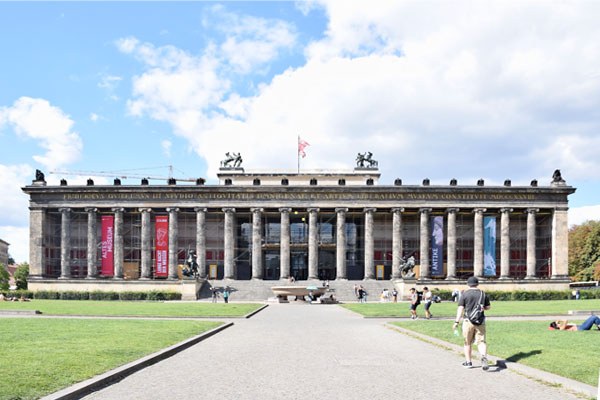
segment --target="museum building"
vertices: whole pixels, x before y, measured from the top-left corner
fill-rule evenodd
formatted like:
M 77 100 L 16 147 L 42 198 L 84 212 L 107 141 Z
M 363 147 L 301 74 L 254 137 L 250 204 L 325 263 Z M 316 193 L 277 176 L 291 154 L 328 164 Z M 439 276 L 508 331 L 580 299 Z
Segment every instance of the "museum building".
M 534 180 L 527 186 L 513 186 L 509 179 L 501 186 L 487 186 L 483 180 L 471 185 L 460 184 L 453 178 L 448 185 L 432 185 L 427 178 L 419 185 L 407 185 L 397 178 L 392 185 L 379 184 L 379 169 L 359 167 L 345 171 L 284 172 L 247 172 L 241 167 L 222 167 L 218 174 L 218 184 L 207 186 L 201 177 L 193 184 L 182 184 L 175 179 L 157 185 L 144 178 L 139 185 L 122 185 L 118 178 L 112 185 L 97 185 L 90 178 L 85 185 L 70 185 L 63 179 L 59 185 L 49 186 L 39 170 L 34 181 L 22 190 L 30 196 L 30 289 L 35 290 L 135 290 L 168 289 L 198 293 L 198 286 L 207 281 L 239 282 L 244 281 L 300 281 L 323 280 L 342 282 L 379 280 L 397 282 L 414 279 L 411 284 L 454 285 L 474 274 L 496 290 L 520 288 L 527 290 L 568 288 L 568 196 L 576 191 L 562 179 L 558 170 L 545 186 Z M 181 273 L 191 253 L 195 253 L 199 278 L 184 278 Z M 414 264 L 414 275 L 408 269 L 409 261 Z M 184 288 L 193 283 L 195 288 Z

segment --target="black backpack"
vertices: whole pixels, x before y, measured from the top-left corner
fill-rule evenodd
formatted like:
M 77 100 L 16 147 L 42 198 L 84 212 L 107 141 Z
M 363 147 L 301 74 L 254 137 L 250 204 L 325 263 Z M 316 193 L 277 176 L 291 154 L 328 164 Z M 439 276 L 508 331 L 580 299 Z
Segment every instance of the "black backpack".
M 419 305 L 420 305 L 423 298 L 423 292 L 421 291 L 416 291 L 417 295 L 417 300 L 416 304 Z
M 467 318 L 471 323 L 475 325 L 479 325 L 483 324 L 485 320 L 484 309 L 484 303 L 485 295 L 483 291 L 479 291 L 481 292 L 480 298 L 478 302 L 467 314 Z

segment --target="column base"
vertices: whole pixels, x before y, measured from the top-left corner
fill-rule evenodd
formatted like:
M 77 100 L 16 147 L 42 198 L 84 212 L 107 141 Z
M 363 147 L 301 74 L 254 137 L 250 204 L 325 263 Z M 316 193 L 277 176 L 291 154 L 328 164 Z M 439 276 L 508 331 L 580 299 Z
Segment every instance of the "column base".
M 94 280 L 98 279 L 98 276 L 86 276 L 86 278 L 84 279 L 89 280 Z
M 533 276 L 527 276 L 523 279 L 528 280 L 534 280 L 538 278 L 534 276 Z
M 152 279 L 149 277 L 140 277 L 139 280 L 144 281 Z
M 455 276 L 448 276 L 444 279 L 447 281 L 456 281 L 459 279 Z
M 72 278 L 69 276 L 61 276 L 57 279 L 60 280 L 69 280 Z
M 114 276 L 113 275 L 112 280 L 116 280 L 121 281 L 119 280 L 124 280 L 124 278 L 119 276 Z
M 509 280 L 512 279 L 508 276 L 501 276 L 500 275 L 499 280 Z
M 570 277 L 567 275 L 552 275 L 550 279 L 555 280 L 570 280 Z

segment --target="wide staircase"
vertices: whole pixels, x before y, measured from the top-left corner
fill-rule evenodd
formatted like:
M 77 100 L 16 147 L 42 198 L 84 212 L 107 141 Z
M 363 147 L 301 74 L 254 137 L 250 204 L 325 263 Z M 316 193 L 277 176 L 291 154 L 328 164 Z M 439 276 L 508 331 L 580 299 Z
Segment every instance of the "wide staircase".
M 323 287 L 324 281 L 314 280 L 298 281 L 291 283 L 287 280 L 207 280 L 202 283 L 198 296 L 199 300 L 210 300 L 212 296 L 211 287 L 221 293 L 225 287 L 228 287 L 230 292 L 230 299 L 232 302 L 241 301 L 266 301 L 270 298 L 275 297 L 270 287 L 277 286 L 312 286 Z M 390 294 L 394 286 L 393 282 L 388 280 L 362 280 L 358 281 L 329 281 L 329 291 L 326 296 L 333 295 L 339 302 L 358 302 L 357 298 L 355 294 L 355 286 L 362 285 L 367 292 L 367 302 L 379 302 L 382 291 L 387 288 Z M 222 296 L 219 296 L 219 301 L 222 301 Z

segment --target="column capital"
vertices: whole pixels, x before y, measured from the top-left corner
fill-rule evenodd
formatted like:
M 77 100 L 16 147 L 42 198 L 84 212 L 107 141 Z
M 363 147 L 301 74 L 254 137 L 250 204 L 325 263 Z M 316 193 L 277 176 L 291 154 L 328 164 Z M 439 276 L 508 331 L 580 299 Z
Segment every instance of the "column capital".
M 481 214 L 487 211 L 487 209 L 485 208 L 474 208 L 472 212 L 477 214 Z
M 391 209 L 391 212 L 394 213 L 401 213 L 405 211 L 405 208 L 403 207 L 395 207 Z
M 288 215 L 291 211 L 291 208 L 289 207 L 283 207 L 278 209 L 280 213 L 288 213 Z
M 198 213 L 199 212 L 206 212 L 207 210 L 207 208 L 203 207 L 196 207 L 195 206 L 194 211 Z
M 124 212 L 124 208 L 120 207 L 116 207 L 118 208 L 111 208 L 111 211 L 116 213 L 120 213 Z M 141 212 L 144 209 L 140 209 Z
M 535 214 L 539 212 L 539 208 L 527 208 L 525 212 L 529 214 Z
M 166 211 L 170 213 L 173 212 L 177 213 L 177 211 L 178 213 L 180 209 L 176 207 L 172 208 L 166 208 Z
M 348 212 L 348 208 L 340 207 L 339 208 L 335 208 L 335 212 L 338 213 L 346 213 Z
M 447 208 L 446 211 L 448 214 L 452 213 L 456 213 L 461 210 L 459 209 L 461 208 L 452 207 L 451 208 Z
M 311 213 L 315 213 L 319 212 L 320 209 L 315 207 L 310 207 L 312 208 L 307 208 L 307 212 Z
M 372 207 L 368 207 L 363 209 L 363 212 L 368 213 L 377 211 L 377 208 Z
M 69 213 L 73 210 L 71 208 L 67 207 L 63 207 L 58 209 L 60 211 L 58 212 L 65 213 Z
M 94 207 L 87 207 L 89 208 L 85 208 L 85 211 L 89 213 L 93 213 L 97 212 L 98 209 Z
M 430 213 L 432 210 L 432 208 L 419 208 L 419 212 L 422 213 Z
M 514 211 L 514 209 L 510 208 L 502 208 L 498 211 L 500 211 L 500 213 L 510 213 Z
M 257 207 L 259 208 L 250 208 L 251 212 L 254 213 L 260 213 L 264 212 L 264 208 L 263 208 Z
M 222 208 L 222 211 L 225 213 L 235 213 L 237 209 L 233 208 L 227 207 L 229 208 Z

